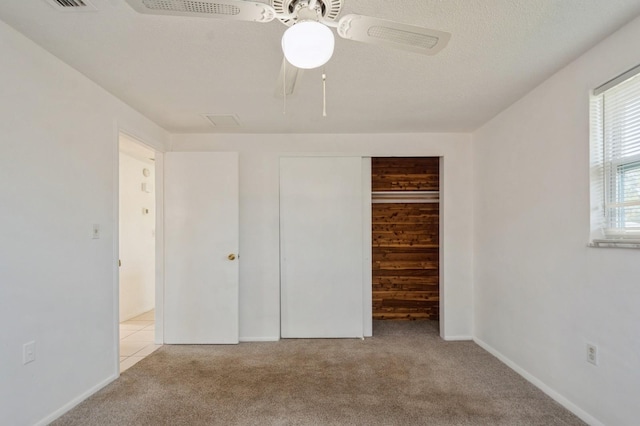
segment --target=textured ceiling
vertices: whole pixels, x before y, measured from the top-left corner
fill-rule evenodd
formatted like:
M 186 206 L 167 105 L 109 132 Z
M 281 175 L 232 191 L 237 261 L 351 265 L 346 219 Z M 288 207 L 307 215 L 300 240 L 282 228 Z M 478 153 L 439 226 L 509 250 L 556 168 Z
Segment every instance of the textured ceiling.
M 382 133 L 473 131 L 610 33 L 640 14 L 640 0 L 344 0 L 343 15 L 354 12 L 450 32 L 453 36 L 447 48 L 435 56 L 423 56 L 337 38 L 334 56 L 326 66 L 328 117 L 322 118 L 321 70 L 306 71 L 295 95 L 287 100 L 287 114 L 283 114 L 283 99 L 275 97 L 275 87 L 282 60 L 280 40 L 285 27 L 277 21 L 266 24 L 209 19 L 144 15 L 136 13 L 124 0 L 91 0 L 97 11 L 72 13 L 58 11 L 44 0 L 1 0 L 0 18 L 172 133 L 204 133 L 227 132 L 256 133 Z M 236 114 L 242 124 L 236 128 L 215 128 L 201 114 Z

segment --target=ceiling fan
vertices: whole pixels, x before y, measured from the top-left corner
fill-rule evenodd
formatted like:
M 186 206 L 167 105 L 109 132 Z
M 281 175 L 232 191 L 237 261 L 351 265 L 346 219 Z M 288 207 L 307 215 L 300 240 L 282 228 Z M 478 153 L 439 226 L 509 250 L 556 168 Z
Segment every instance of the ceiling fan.
M 383 45 L 421 54 L 430 55 L 436 54 L 446 46 L 451 36 L 449 33 L 368 16 L 353 14 L 346 15 L 338 19 L 344 0 L 270 0 L 270 4 L 260 2 L 239 0 L 126 0 L 136 11 L 147 14 L 204 17 L 265 23 L 277 20 L 289 27 L 283 35 L 282 46 L 286 59 L 283 63 L 277 94 L 289 95 L 293 93 L 303 70 L 317 68 L 325 64 L 332 56 L 335 42 L 333 32 L 330 28 L 334 28 L 341 38 L 378 45 Z

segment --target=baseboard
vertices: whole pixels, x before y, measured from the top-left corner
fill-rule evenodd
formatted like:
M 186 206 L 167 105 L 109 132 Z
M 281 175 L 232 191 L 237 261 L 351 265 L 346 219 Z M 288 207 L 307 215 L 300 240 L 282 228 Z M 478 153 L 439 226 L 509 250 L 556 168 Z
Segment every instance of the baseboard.
M 473 337 L 471 336 L 467 336 L 463 335 L 461 336 L 445 336 L 442 338 L 446 341 L 472 341 L 473 339 Z
M 488 344 L 480 339 L 474 338 L 474 342 L 501 361 L 528 381 L 541 390 L 550 397 L 570 411 L 591 426 L 604 426 L 604 424 L 576 405 L 531 374 Z
M 118 378 L 118 375 L 114 375 L 101 382 L 75 398 L 63 406 L 46 417 L 35 423 L 35 426 L 45 426 L 51 423 L 72 409 L 77 405 Z
M 280 337 L 278 336 L 276 337 L 242 337 L 238 340 L 243 343 L 254 342 L 272 342 L 279 341 Z
M 141 312 L 134 314 L 133 314 L 125 318 L 126 319 L 119 320 L 119 323 L 124 322 L 131 320 L 136 317 L 146 313 L 154 309 L 155 309 L 155 305 L 154 305 L 147 309 L 143 309 Z

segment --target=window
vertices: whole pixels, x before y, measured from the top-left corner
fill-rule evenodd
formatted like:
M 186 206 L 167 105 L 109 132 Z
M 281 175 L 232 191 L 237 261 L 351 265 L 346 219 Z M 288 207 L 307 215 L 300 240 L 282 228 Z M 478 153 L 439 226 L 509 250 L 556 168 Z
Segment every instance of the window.
M 640 65 L 632 70 L 609 82 L 594 91 L 591 101 L 591 213 L 592 240 L 596 245 L 606 243 L 640 244 Z

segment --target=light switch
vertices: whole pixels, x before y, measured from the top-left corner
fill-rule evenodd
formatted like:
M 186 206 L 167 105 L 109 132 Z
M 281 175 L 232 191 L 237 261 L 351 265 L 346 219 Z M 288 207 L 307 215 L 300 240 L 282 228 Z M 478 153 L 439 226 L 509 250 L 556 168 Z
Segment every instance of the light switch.
M 35 361 L 35 341 L 30 341 L 32 342 L 25 343 L 23 346 L 23 364 L 27 364 L 31 362 Z

